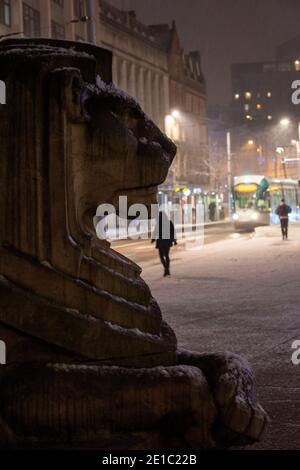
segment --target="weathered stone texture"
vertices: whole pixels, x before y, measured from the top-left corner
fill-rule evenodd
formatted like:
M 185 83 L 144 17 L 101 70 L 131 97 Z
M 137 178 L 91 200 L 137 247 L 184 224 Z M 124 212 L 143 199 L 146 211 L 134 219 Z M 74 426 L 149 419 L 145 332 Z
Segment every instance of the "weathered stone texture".
M 176 335 L 162 319 L 160 309 L 141 275 L 140 267 L 111 249 L 108 243 L 97 238 L 92 220 L 100 203 L 118 204 L 118 195 L 127 195 L 129 204 L 140 202 L 149 205 L 155 201 L 157 187 L 165 178 L 176 152 L 175 146 L 147 117 L 132 98 L 111 86 L 111 56 L 109 52 L 89 45 L 55 41 L 22 39 L 0 42 L 0 79 L 6 83 L 7 104 L 0 107 L 0 150 L 1 154 L 0 195 L 0 336 L 6 341 L 8 365 L 0 368 L 0 444 L 12 447 L 36 447 L 157 448 L 167 447 L 204 448 L 255 441 L 261 436 L 266 420 L 265 413 L 257 403 L 252 374 L 238 357 L 222 355 L 204 356 L 177 352 Z

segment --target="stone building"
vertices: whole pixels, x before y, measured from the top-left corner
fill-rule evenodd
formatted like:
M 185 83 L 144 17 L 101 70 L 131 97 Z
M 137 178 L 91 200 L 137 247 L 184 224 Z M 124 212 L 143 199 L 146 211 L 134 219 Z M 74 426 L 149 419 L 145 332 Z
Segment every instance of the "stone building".
M 290 177 L 299 177 L 299 166 L 296 159 L 299 152 L 299 132 L 298 125 L 300 118 L 300 108 L 292 102 L 292 83 L 300 78 L 300 63 L 295 54 L 284 56 L 284 46 L 278 52 L 278 60 L 265 62 L 232 64 L 232 101 L 231 106 L 233 125 L 237 126 L 236 142 L 240 158 L 241 167 L 244 173 L 254 172 L 272 177 L 276 177 L 281 174 Z M 285 169 L 281 159 L 285 159 L 289 162 Z M 279 154 L 277 149 L 283 149 Z
M 171 177 L 176 182 L 178 194 L 187 201 L 192 202 L 203 190 L 208 188 L 210 177 L 208 153 L 207 116 L 207 103 L 205 81 L 202 73 L 200 55 L 197 50 L 186 55 L 180 43 L 175 21 L 170 28 L 167 24 L 150 26 L 157 40 L 161 46 L 166 52 L 168 57 L 169 83 L 169 98 L 170 114 L 166 116 L 166 133 L 176 142 L 178 149 L 176 163 L 166 183 L 167 187 L 172 187 Z
M 157 41 L 151 29 L 138 21 L 133 11 L 127 12 L 117 9 L 104 0 L 100 0 L 100 6 L 101 30 L 98 39 L 102 46 L 113 51 L 113 81 L 120 87 L 136 98 L 146 113 L 163 129 L 166 116 L 169 112 L 169 90 L 168 67 L 168 57 Z
M 178 155 L 170 171 L 168 179 L 162 188 L 162 194 L 169 195 L 169 199 L 173 199 L 177 187 L 177 193 L 183 200 L 209 187 L 209 171 L 206 114 L 206 90 L 198 51 L 186 55 L 181 46 L 175 24 L 170 27 L 166 25 L 146 26 L 137 19 L 134 11 L 122 11 L 104 0 L 95 1 L 81 0 L 0 0 L 0 39 L 11 35 L 33 37 L 40 37 L 86 41 L 90 40 L 91 16 L 97 44 L 113 52 L 113 80 L 115 84 L 136 98 L 150 118 L 176 142 L 178 149 Z

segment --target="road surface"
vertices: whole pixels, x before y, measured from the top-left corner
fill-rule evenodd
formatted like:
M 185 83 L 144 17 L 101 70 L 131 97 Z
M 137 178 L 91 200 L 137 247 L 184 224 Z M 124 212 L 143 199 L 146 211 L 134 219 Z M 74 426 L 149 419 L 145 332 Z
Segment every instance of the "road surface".
M 172 277 L 163 278 L 161 266 L 151 245 L 143 245 L 140 250 L 132 247 L 123 247 L 127 255 L 132 250 L 135 260 L 139 262 L 143 269 L 143 278 L 147 281 L 160 305 L 165 319 L 173 328 L 177 335 L 179 347 L 197 351 L 231 351 L 245 356 L 255 370 L 260 401 L 272 420 L 265 437 L 262 443 L 257 444 L 252 448 L 265 449 L 300 449 L 300 365 L 293 365 L 291 361 L 293 340 L 300 340 L 300 225 L 295 224 L 291 229 L 289 240 L 282 242 L 279 232 L 279 226 L 260 228 L 255 236 L 248 234 L 235 235 L 229 227 L 225 228 L 216 227 L 206 233 L 206 243 L 203 248 L 195 251 L 173 250 L 171 268 Z
M 120 241 L 112 243 L 112 248 L 139 264 L 150 262 L 156 265 L 160 264 L 157 250 L 150 240 L 120 240 Z M 206 226 L 204 230 L 204 244 L 205 246 L 218 241 L 230 239 L 236 237 L 251 238 L 254 234 L 247 232 L 237 234 L 234 229 L 231 223 L 224 222 L 226 223 L 212 224 L 210 226 Z M 178 246 L 172 249 L 171 254 L 173 261 L 183 259 L 185 252 L 184 242 L 179 241 Z

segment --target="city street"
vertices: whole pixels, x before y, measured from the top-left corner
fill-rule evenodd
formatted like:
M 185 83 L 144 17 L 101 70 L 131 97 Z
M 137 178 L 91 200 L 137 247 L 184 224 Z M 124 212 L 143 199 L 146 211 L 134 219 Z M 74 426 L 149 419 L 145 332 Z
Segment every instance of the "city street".
M 244 452 L 248 450 L 300 450 L 300 0 L 281 0 L 0 0 L 0 223 L 0 451 L 28 450 L 39 457 L 39 450 L 86 451 L 102 464 L 142 465 L 203 464 L 196 451 L 207 450 L 208 461 L 241 458 L 243 468 L 273 457 L 286 459 L 287 453 Z M 124 451 L 124 459 L 114 461 L 114 452 Z M 102 451 L 109 454 L 108 462 L 99 460 Z M 139 457 L 139 451 L 147 451 L 147 462 Z M 196 461 L 179 460 L 192 455 Z M 56 464 L 63 465 L 60 451 Z
M 149 261 L 153 264 L 160 265 L 158 256 L 154 257 L 153 255 L 158 255 L 154 249 L 154 245 L 151 244 L 150 240 L 120 240 L 120 241 L 112 243 L 112 247 L 117 251 L 121 252 L 124 256 L 128 257 L 139 264 L 146 263 Z M 238 234 L 235 234 L 232 224 L 226 221 L 224 222 L 220 222 L 208 224 L 205 226 L 204 235 L 204 244 L 207 245 L 220 241 L 238 237 L 247 238 L 252 237 L 252 234 L 248 232 Z M 183 240 L 180 240 L 177 247 L 173 251 L 173 259 L 178 261 L 184 258 L 186 252 Z
M 144 278 L 150 286 L 161 307 L 164 317 L 176 332 L 180 348 L 202 351 L 231 351 L 242 355 L 248 359 L 256 374 L 259 398 L 272 420 L 264 440 L 252 448 L 271 449 L 300 449 L 300 407 L 300 367 L 292 364 L 292 342 L 300 338 L 300 322 L 299 301 L 300 225 L 295 224 L 290 230 L 290 239 L 284 243 L 281 239 L 279 226 L 263 227 L 256 230 L 256 234 L 234 234 L 228 225 L 225 230 L 219 227 L 206 229 L 205 243 L 202 249 L 195 251 L 185 251 L 181 248 L 172 249 L 171 278 L 163 278 L 157 252 L 153 246 L 142 242 L 143 249 L 123 248 L 122 252 L 128 254 L 132 249 L 133 257 L 142 266 Z

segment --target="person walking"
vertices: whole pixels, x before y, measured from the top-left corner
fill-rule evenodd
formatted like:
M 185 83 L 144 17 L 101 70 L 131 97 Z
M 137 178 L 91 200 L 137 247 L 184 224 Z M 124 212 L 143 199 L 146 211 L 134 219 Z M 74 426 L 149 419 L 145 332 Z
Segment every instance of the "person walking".
M 216 205 L 217 204 L 213 201 L 211 201 L 208 207 L 209 213 L 209 218 L 211 222 L 215 221 Z
M 284 198 L 283 200 L 282 198 L 281 203 L 278 207 L 277 206 L 276 213 L 279 217 L 281 226 L 282 235 L 282 239 L 288 239 L 288 230 L 289 214 L 292 210 L 291 207 L 286 204 Z
M 173 244 L 177 246 L 177 241 L 175 235 L 175 231 L 173 223 L 169 219 L 165 212 L 161 211 L 160 210 L 158 219 L 153 234 L 152 243 L 156 240 L 156 249 L 158 249 L 161 262 L 164 268 L 164 277 L 170 276 L 170 259 L 169 255 L 170 249 Z

